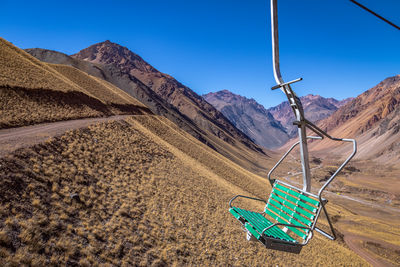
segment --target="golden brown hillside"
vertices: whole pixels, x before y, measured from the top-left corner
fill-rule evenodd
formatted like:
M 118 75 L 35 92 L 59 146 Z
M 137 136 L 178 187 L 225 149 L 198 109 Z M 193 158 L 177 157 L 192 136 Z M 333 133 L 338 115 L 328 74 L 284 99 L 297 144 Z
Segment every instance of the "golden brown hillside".
M 269 189 L 265 179 L 250 173 L 217 153 L 160 116 L 132 116 L 124 121 L 97 124 L 85 129 L 71 131 L 44 144 L 21 150 L 0 160 L 1 209 L 0 216 L 0 261 L 14 265 L 79 264 L 83 266 L 104 265 L 112 266 L 127 265 L 153 266 L 170 265 L 199 265 L 204 266 L 219 265 L 318 266 L 325 265 L 358 266 L 367 265 L 364 261 L 344 246 L 342 242 L 333 242 L 316 236 L 300 255 L 267 250 L 258 244 L 245 242 L 244 235 L 235 219 L 229 215 L 227 201 L 234 195 L 240 193 L 264 197 Z M 336 208 L 331 206 L 330 212 L 337 214 Z M 342 211 L 342 216 L 347 216 L 348 212 Z
M 94 117 L 107 116 L 115 114 L 137 114 L 150 113 L 145 106 L 116 87 L 104 81 L 100 81 L 72 67 L 53 65 L 41 62 L 27 53 L 1 38 L 0 39 L 0 110 L 0 128 L 6 128 L 27 125 L 35 123 L 87 117 Z

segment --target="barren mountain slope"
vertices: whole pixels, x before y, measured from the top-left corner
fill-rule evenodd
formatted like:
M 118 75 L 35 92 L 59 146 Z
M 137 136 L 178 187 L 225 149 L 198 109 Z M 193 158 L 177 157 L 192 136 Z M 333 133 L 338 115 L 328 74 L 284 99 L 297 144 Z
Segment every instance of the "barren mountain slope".
M 333 98 L 325 98 L 318 95 L 312 95 L 310 94 L 299 98 L 303 106 L 306 118 L 312 122 L 316 122 L 327 117 L 328 117 L 340 107 L 348 102 L 353 98 L 349 98 L 339 101 Z M 292 123 L 295 119 L 293 112 L 287 101 L 285 101 L 277 106 L 267 109 L 273 115 L 275 119 L 279 121 L 285 128 L 290 137 L 294 137 L 297 133 L 297 129 Z
M 203 95 L 204 99 L 224 114 L 234 125 L 248 136 L 253 139 L 256 144 L 273 149 L 281 146 L 289 140 L 289 137 L 279 121 L 275 120 L 273 116 L 261 105 L 254 100 L 238 95 L 234 94 L 227 90 L 223 90 L 215 93 L 210 93 Z
M 264 179 L 248 172 L 206 146 L 162 117 L 143 115 L 127 119 L 123 122 L 100 123 L 85 129 L 72 131 L 35 147 L 22 149 L 0 160 L 0 187 L 1 191 L 0 226 L 0 262 L 3 266 L 6 262 L 16 265 L 104 265 L 119 266 L 124 265 L 153 266 L 170 265 L 223 266 L 235 264 L 250 266 L 268 265 L 307 266 L 336 265 L 367 265 L 364 261 L 344 246 L 340 241 L 334 242 L 316 236 L 299 256 L 266 249 L 256 243 L 247 243 L 240 226 L 228 211 L 227 201 L 236 193 L 264 197 L 268 188 Z M 338 211 L 331 205 L 329 210 L 335 215 Z M 244 202 L 250 208 L 263 208 Z M 341 216 L 347 216 L 348 212 L 342 211 Z
M 329 130 L 332 135 L 343 137 L 357 137 L 359 144 L 359 151 L 357 155 L 358 158 L 363 158 L 380 159 L 381 161 L 394 164 L 400 161 L 400 137 L 399 133 L 400 129 L 400 74 L 386 79 L 377 85 L 357 97 L 342 107 L 329 117 L 319 123 L 320 127 Z M 337 153 L 343 153 L 346 148 L 338 148 Z M 321 145 L 313 147 L 316 149 L 322 149 Z
M 117 67 L 122 73 L 132 75 L 149 87 L 167 102 L 171 104 L 183 114 L 195 122 L 200 127 L 229 142 L 233 139 L 244 144 L 253 149 L 258 149 L 250 139 L 237 128 L 217 110 L 200 96 L 170 76 L 160 72 L 146 62 L 139 56 L 135 54 L 127 48 L 109 41 L 105 41 L 91 46 L 72 56 L 74 57 L 96 63 L 107 64 L 111 64 Z
M 147 106 L 156 114 L 162 115 L 199 140 L 235 162 L 241 166 L 245 166 L 252 171 L 260 173 L 265 171 L 263 163 L 267 156 L 263 153 L 251 153 L 251 149 L 244 144 L 235 140 L 226 133 L 220 138 L 199 127 L 191 120 L 181 113 L 171 105 L 167 103 L 149 88 L 130 74 L 124 74 L 112 65 L 104 65 L 76 59 L 56 51 L 41 49 L 27 49 L 26 51 L 37 58 L 46 62 L 69 65 L 76 67 L 92 75 L 96 76 L 98 81 L 104 79 L 124 90 L 128 94 L 138 99 Z M 68 66 L 63 69 L 68 69 Z
M 114 114 L 141 114 L 150 112 L 143 104 L 132 98 L 125 98 L 111 90 L 118 89 L 108 83 L 107 88 L 93 78 L 78 70 L 71 67 L 67 68 L 74 73 L 74 80 L 64 76 L 50 65 L 40 61 L 0 37 L 0 110 L 0 128 L 6 128 L 32 124 L 40 122 L 53 121 L 76 118 L 108 116 Z

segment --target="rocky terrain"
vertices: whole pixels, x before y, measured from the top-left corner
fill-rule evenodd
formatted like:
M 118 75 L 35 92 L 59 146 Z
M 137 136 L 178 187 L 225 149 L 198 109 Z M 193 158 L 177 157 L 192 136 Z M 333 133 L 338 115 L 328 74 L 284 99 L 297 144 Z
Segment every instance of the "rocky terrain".
M 271 113 L 253 99 L 249 99 L 240 95 L 234 94 L 227 90 L 223 90 L 214 93 L 210 93 L 203 95 L 204 99 L 220 111 L 239 129 L 252 139 L 256 143 L 262 146 L 273 149 L 281 146 L 289 140 L 289 137 L 281 123 L 274 118 Z

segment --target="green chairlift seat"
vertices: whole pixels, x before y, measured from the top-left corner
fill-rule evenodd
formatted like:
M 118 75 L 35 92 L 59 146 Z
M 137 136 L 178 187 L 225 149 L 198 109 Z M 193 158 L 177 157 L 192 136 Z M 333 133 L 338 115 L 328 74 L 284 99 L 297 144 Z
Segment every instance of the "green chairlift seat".
M 353 142 L 353 152 L 332 175 L 319 190 L 316 195 L 279 180 L 270 178 L 274 171 L 300 141 L 296 142 L 282 157 L 274 167 L 268 172 L 268 179 L 272 188 L 268 201 L 248 196 L 238 195 L 232 198 L 229 203 L 229 211 L 242 225 L 243 229 L 247 232 L 247 240 L 257 240 L 263 244 L 266 248 L 295 253 L 300 253 L 301 249 L 312 239 L 314 230 L 326 237 L 332 240 L 336 239 L 334 230 L 325 206 L 328 201 L 321 196 L 325 189 L 352 158 L 356 152 L 356 141 L 352 139 L 344 139 L 334 138 L 328 135 L 313 124 L 311 130 L 322 136 L 307 136 L 308 139 L 321 139 L 325 136 L 334 141 Z M 265 206 L 263 211 L 253 211 L 234 206 L 233 203 L 238 198 L 246 198 L 252 200 L 263 202 Z M 330 228 L 331 234 L 329 234 L 315 226 L 322 210 L 325 214 Z
M 295 253 L 299 253 L 304 245 L 308 243 L 312 236 L 312 230 L 323 206 L 327 201 L 323 198 L 321 203 L 317 196 L 306 192 L 278 180 L 275 180 L 274 184 L 268 201 L 239 195 L 232 198 L 229 204 L 229 211 L 242 225 L 245 231 L 253 238 L 259 241 L 268 248 Z M 264 202 L 265 206 L 264 210 L 260 212 L 251 211 L 231 205 L 236 198 L 246 198 L 258 201 Z
M 303 80 L 300 78 L 289 82 L 285 82 L 282 77 L 280 69 L 279 56 L 277 0 L 271 0 L 271 22 L 272 32 L 273 66 L 274 77 L 277 84 L 271 88 L 272 90 L 279 89 L 286 95 L 289 103 L 294 113 L 296 119 L 293 123 L 298 129 L 299 141 L 292 145 L 288 150 L 271 170 L 268 174 L 268 178 L 272 188 L 268 201 L 260 199 L 238 195 L 232 198 L 229 203 L 229 212 L 242 224 L 242 228 L 246 231 L 248 240 L 257 240 L 268 248 L 295 253 L 300 253 L 301 249 L 312 239 L 314 230 L 332 240 L 336 238 L 333 228 L 325 207 L 327 200 L 323 199 L 321 195 L 325 189 L 356 153 L 356 141 L 352 139 L 335 138 L 326 133 L 304 117 L 304 111 L 301 102 L 292 89 L 290 84 Z M 307 143 L 307 139 L 324 139 L 325 137 L 333 141 L 353 143 L 353 152 L 332 175 L 319 190 L 317 194 L 311 194 L 311 176 L 309 162 Z M 302 166 L 303 188 L 301 189 L 278 180 L 271 178 L 271 174 L 298 144 L 300 147 L 300 157 Z M 264 210 L 258 212 L 245 209 L 232 205 L 234 200 L 238 198 L 244 198 L 264 202 L 265 206 Z M 315 226 L 322 210 L 325 213 L 332 235 Z M 318 136 L 307 136 L 307 130 L 314 132 Z

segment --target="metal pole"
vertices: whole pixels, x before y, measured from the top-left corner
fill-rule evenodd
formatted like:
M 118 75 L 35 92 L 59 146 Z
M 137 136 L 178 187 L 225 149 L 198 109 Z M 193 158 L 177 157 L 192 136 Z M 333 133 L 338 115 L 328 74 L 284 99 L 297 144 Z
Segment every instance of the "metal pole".
M 274 76 L 275 80 L 282 90 L 286 95 L 288 99 L 289 103 L 293 110 L 296 118 L 296 123 L 298 127 L 299 140 L 300 144 L 300 153 L 302 166 L 303 180 L 303 190 L 307 192 L 311 192 L 311 180 L 309 162 L 307 142 L 306 127 L 306 121 L 304 117 L 304 113 L 303 108 L 299 99 L 295 94 L 288 83 L 285 83 L 283 79 L 280 71 L 279 54 L 279 44 L 278 23 L 277 4 L 277 0 L 271 0 L 271 17 L 272 39 L 273 61 L 273 68 Z

